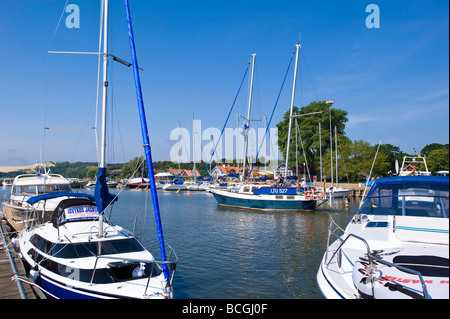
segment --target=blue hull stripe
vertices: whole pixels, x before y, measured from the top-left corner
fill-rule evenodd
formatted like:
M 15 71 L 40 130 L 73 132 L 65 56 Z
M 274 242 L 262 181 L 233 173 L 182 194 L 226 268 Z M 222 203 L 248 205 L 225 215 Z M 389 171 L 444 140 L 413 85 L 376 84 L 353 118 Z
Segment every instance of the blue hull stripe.
M 324 272 L 323 267 L 321 264 L 320 268 L 323 276 L 329 285 L 340 298 L 345 299 L 346 299 L 343 295 L 339 293 L 337 289 L 331 284 Z
M 278 199 L 268 200 L 257 199 L 237 198 L 223 195 L 213 192 L 213 194 L 218 203 L 222 205 L 249 209 L 272 210 L 314 210 L 316 207 L 316 200 L 282 200 Z
M 85 294 L 80 290 L 79 291 L 73 290 L 67 287 L 63 287 L 59 284 L 55 283 L 54 281 L 49 279 L 44 276 L 40 276 L 41 285 L 44 290 L 47 291 L 56 297 L 60 299 L 99 299 L 103 297 L 99 296 L 97 297 Z M 48 296 L 51 297 L 53 296 Z
M 426 232 L 440 233 L 444 234 L 448 234 L 450 230 L 438 229 L 422 228 L 414 227 L 400 226 L 396 226 L 396 229 L 403 230 L 415 231 Z

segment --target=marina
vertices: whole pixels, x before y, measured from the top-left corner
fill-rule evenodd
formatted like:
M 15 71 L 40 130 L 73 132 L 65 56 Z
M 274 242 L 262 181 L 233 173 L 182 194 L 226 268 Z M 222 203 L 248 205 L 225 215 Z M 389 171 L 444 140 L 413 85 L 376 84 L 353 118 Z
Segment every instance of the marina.
M 25 32 L 5 15 L 5 29 L 13 53 L 19 43 L 24 56 L 4 56 L 17 69 L 7 74 L 5 103 L 10 111 L 2 132 L 15 132 L 14 138 L 1 137 L 0 170 L 0 299 L 229 299 L 240 300 L 287 299 L 449 299 L 449 229 L 448 71 L 441 79 L 435 70 L 447 70 L 448 50 L 442 50 L 441 42 L 429 37 L 427 47 L 436 51 L 424 59 L 418 48 L 404 49 L 438 29 L 448 29 L 448 14 L 436 16 L 436 12 L 448 12 L 448 5 L 436 4 L 422 10 L 402 8 L 397 4 L 385 3 L 381 12 L 399 11 L 399 20 L 383 14 L 383 46 L 378 42 L 380 9 L 374 4 L 359 8 L 361 23 L 348 29 L 350 21 L 356 22 L 356 6 L 344 3 L 332 16 L 321 9 L 330 6 L 290 3 L 291 9 L 281 8 L 280 4 L 243 3 L 238 6 L 176 2 L 172 4 L 106 0 L 65 3 L 49 44 L 50 21 L 56 19 L 58 1 L 36 1 L 36 16 L 49 21 L 34 23 L 34 33 Z M 216 313 L 221 308 L 194 305 L 189 301 L 182 314 Z M 246 311 L 233 304 L 235 313 L 262 314 L 268 304 L 253 304 Z M 27 94 L 16 94 L 16 75 L 25 72 Z M 1 11 L 13 17 L 24 8 L 10 2 Z M 27 63 L 44 53 L 48 56 L 40 71 Z M 25 130 L 12 130 L 9 123 L 20 114 Z M 433 30 L 423 23 L 423 14 L 433 16 Z M 344 19 L 331 28 L 330 21 L 346 12 Z M 394 27 L 402 18 L 408 20 L 404 28 Z M 183 128 L 180 121 L 192 121 L 192 128 Z M 418 104 L 432 111 L 426 117 Z M 372 62 L 382 55 L 385 65 Z M 45 118 L 43 127 L 37 124 L 41 115 Z M 305 52 L 314 59 L 306 63 Z M 40 157 L 29 166 L 30 157 Z M 39 72 L 47 78 L 37 80 Z M 39 94 L 46 94 L 43 104 Z
M 293 299 L 323 299 L 315 279 L 315 274 L 326 246 L 327 227 L 330 216 L 345 225 L 360 205 L 358 199 L 350 199 L 350 205 L 346 207 L 343 199 L 336 199 L 334 208 L 325 203 L 314 211 L 290 212 L 264 212 L 218 206 L 212 194 L 205 192 L 183 192 L 177 193 L 158 190 L 162 219 L 167 244 L 176 248 L 179 261 L 174 280 L 174 299 L 274 299 L 278 298 Z M 111 222 L 129 229 L 135 228 L 135 232 L 140 242 L 151 251 L 157 251 L 158 247 L 154 220 L 152 216 L 150 191 L 124 189 L 120 193 L 111 215 Z M 0 195 L 8 192 L 9 188 L 1 187 Z M 137 223 L 134 227 L 134 216 L 139 212 Z M 95 190 L 87 190 L 92 195 Z

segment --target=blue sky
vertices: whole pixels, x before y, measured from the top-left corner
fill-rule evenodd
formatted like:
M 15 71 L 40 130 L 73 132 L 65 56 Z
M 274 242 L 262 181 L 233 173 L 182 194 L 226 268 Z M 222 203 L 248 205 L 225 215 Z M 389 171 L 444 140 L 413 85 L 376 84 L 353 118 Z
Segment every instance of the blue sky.
M 348 111 L 347 136 L 353 140 L 363 140 L 375 145 L 380 141 L 398 146 L 405 152 L 412 153 L 431 143 L 449 143 L 449 1 L 252 1 L 169 1 L 130 0 L 139 65 L 145 70 L 141 74 L 153 160 L 169 160 L 170 149 L 178 142 L 170 139 L 170 132 L 180 124 L 190 131 L 192 126 L 192 112 L 202 123 L 202 129 L 209 127 L 222 128 L 252 52 L 257 54 L 252 119 L 271 113 L 292 53 L 300 37 L 302 47 L 295 105 L 302 106 L 316 100 L 334 100 L 334 107 Z M 93 130 L 44 130 L 43 127 L 77 127 L 94 126 L 97 76 L 97 56 L 48 55 L 47 50 L 98 51 L 99 0 L 69 0 L 68 4 L 77 4 L 80 10 L 80 28 L 67 28 L 64 21 L 70 13 L 63 13 L 60 25 L 56 29 L 66 0 L 0 1 L 0 165 L 27 165 L 35 163 L 42 156 L 44 161 L 97 161 Z M 143 153 L 132 71 L 120 64 L 110 63 L 110 83 L 114 133 L 108 137 L 108 162 L 125 162 Z M 110 53 L 130 61 L 129 47 L 123 0 L 110 0 Z M 271 126 L 275 127 L 289 107 L 292 77 L 290 73 Z M 380 28 L 367 28 L 365 8 L 373 2 L 380 8 Z M 246 86 L 234 107 L 242 115 L 245 111 Z M 229 127 L 236 126 L 236 112 L 232 113 Z

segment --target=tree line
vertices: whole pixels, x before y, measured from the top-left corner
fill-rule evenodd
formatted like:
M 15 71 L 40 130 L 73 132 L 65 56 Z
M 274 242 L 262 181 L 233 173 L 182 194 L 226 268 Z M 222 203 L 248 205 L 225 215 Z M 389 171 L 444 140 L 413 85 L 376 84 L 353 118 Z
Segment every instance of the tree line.
M 331 177 L 331 160 L 333 160 L 333 170 L 335 170 L 336 153 L 337 154 L 340 180 L 347 182 L 354 182 L 363 180 L 370 172 L 378 147 L 379 149 L 373 168 L 372 177 L 390 176 L 395 173 L 395 160 L 401 165 L 404 156 L 413 154 L 404 153 L 398 146 L 390 144 L 373 145 L 363 140 L 350 140 L 345 133 L 345 124 L 348 120 L 348 113 L 344 110 L 332 108 L 332 104 L 325 101 L 311 103 L 301 108 L 293 107 L 293 115 L 300 115 L 292 120 L 291 136 L 288 162 L 290 166 L 295 164 L 297 159 L 299 164 L 307 164 L 309 169 L 316 172 L 320 172 L 320 153 L 322 153 L 322 171 L 324 175 Z M 437 171 L 449 169 L 449 144 L 432 143 L 427 145 L 418 153 L 422 156 L 426 156 L 428 169 L 435 175 Z M 277 124 L 278 132 L 278 145 L 284 159 L 286 156 L 290 109 L 284 113 L 283 120 Z M 331 149 L 334 153 L 331 159 Z M 337 138 L 337 150 L 336 147 L 336 136 Z
M 373 145 L 363 140 L 350 140 L 345 133 L 345 125 L 348 121 L 348 114 L 345 110 L 333 108 L 331 104 L 324 101 L 319 101 L 300 108 L 294 106 L 293 114 L 298 116 L 292 122 L 288 163 L 291 168 L 297 164 L 307 165 L 311 173 L 319 176 L 322 161 L 322 173 L 329 178 L 331 174 L 331 160 L 333 160 L 333 173 L 335 174 L 335 163 L 337 154 L 340 182 L 360 182 L 369 174 L 376 153 L 379 148 L 372 172 L 373 177 L 387 176 L 395 174 L 395 160 L 401 165 L 403 157 L 410 154 L 404 152 L 397 146 L 390 144 Z M 441 170 L 449 170 L 449 144 L 431 143 L 422 148 L 418 154 L 426 156 L 428 168 L 433 174 Z M 97 162 L 58 162 L 51 168 L 51 172 L 71 178 L 95 178 L 97 170 Z M 134 158 L 127 163 L 108 165 L 108 170 L 121 169 L 120 178 L 128 178 L 132 176 L 142 176 L 147 177 L 147 169 L 145 159 L 141 156 Z M 283 157 L 278 163 L 285 162 L 286 155 L 290 110 L 286 110 L 282 120 L 276 125 L 278 129 L 278 145 Z M 153 162 L 154 172 L 163 172 L 170 168 L 178 168 L 178 163 L 167 161 Z M 23 171 L 0 173 L 0 178 L 12 178 L 17 175 L 27 173 Z M 202 161 L 195 164 L 199 173 L 203 174 L 208 164 Z M 193 163 L 180 163 L 180 169 L 193 170 Z M 218 164 L 222 164 L 226 160 L 209 163 L 210 170 Z M 237 166 L 236 160 L 228 165 Z M 256 166 L 262 165 L 257 161 Z M 333 155 L 331 158 L 331 150 L 333 150 Z M 337 137 L 337 150 L 336 147 L 336 135 Z

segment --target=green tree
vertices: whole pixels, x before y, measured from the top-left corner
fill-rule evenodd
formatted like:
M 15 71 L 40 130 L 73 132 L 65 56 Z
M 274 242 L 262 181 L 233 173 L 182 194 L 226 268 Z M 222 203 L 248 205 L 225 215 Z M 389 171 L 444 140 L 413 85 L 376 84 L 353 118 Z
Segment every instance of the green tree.
M 442 144 L 436 143 L 432 143 L 427 145 L 421 150 L 420 154 L 423 156 L 427 156 L 433 151 L 439 149 L 443 149 L 449 151 L 449 144 Z
M 399 147 L 389 144 L 381 144 L 379 152 L 385 155 L 386 157 L 387 164 L 385 165 L 388 167 L 388 171 L 395 173 L 395 161 L 397 160 L 401 166 L 403 157 L 408 154 L 401 151 Z
M 130 161 L 122 166 L 121 171 L 120 178 L 129 178 L 133 176 L 137 176 L 148 177 L 148 174 L 146 162 L 143 156 L 139 156 L 141 157 L 136 157 L 134 158 Z
M 97 174 L 98 168 L 92 168 L 88 170 L 86 175 L 88 175 L 86 176 L 93 179 L 94 177 L 95 179 Z
M 437 171 L 444 170 L 449 170 L 449 151 L 442 148 L 443 149 L 436 149 L 429 152 L 427 159 L 427 163 L 428 167 L 432 174 L 436 174 Z
M 314 168 L 319 169 L 320 157 L 320 143 L 322 143 L 322 154 L 325 154 L 330 148 L 330 115 L 331 117 L 331 127 L 333 138 L 333 150 L 334 148 L 334 131 L 336 126 L 339 141 L 345 141 L 349 139 L 344 134 L 345 124 L 348 120 L 346 111 L 333 108 L 324 101 L 310 103 L 308 106 L 304 106 L 300 110 L 294 106 L 293 111 L 293 115 L 305 115 L 297 118 L 298 130 L 298 138 L 299 162 L 304 163 L 301 145 L 301 141 L 305 152 L 305 156 L 309 166 Z M 289 123 L 290 110 L 287 110 L 284 115 L 283 120 L 277 124 L 278 132 L 278 145 L 285 160 L 286 154 Z M 296 154 L 295 139 L 296 126 L 294 118 L 292 122 L 289 156 L 289 165 L 295 165 Z M 328 162 L 323 161 L 323 167 L 330 167 L 330 162 L 328 156 Z M 307 115 L 307 113 L 322 112 L 318 114 Z M 321 133 L 319 136 L 319 121 L 321 124 Z

